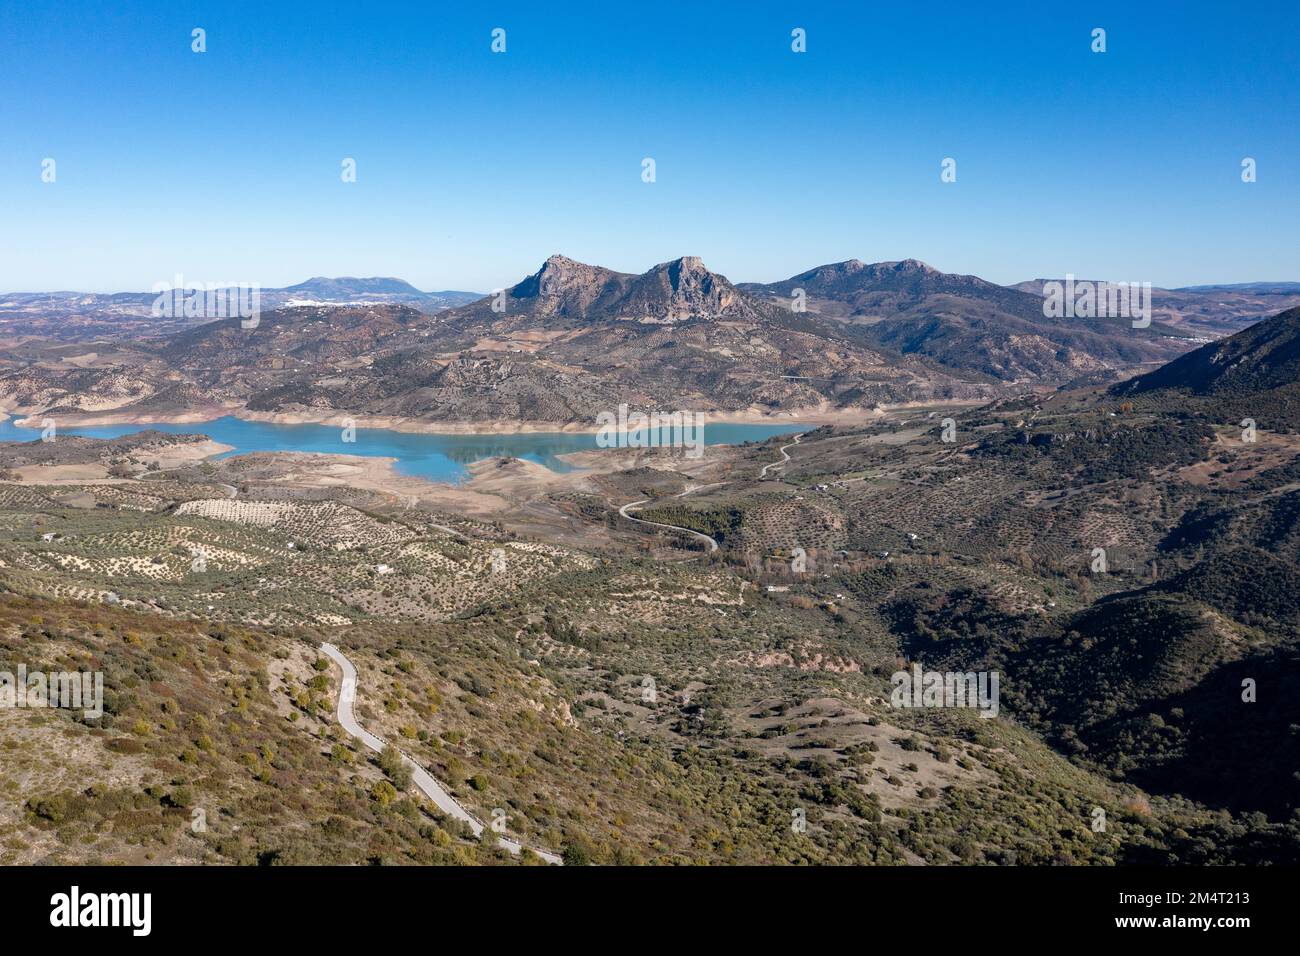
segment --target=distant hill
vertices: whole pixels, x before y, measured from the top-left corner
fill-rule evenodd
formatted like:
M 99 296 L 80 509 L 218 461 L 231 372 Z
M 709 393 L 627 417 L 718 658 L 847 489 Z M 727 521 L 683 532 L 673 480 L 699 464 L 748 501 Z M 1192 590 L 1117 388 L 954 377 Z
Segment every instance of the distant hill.
M 1046 318 L 1041 297 L 1026 291 L 1000 286 L 975 276 L 947 274 L 913 258 L 895 262 L 868 264 L 855 260 L 820 266 L 777 283 L 742 285 L 744 291 L 789 304 L 795 289 L 804 289 L 809 310 L 847 323 L 862 342 L 908 355 L 924 355 L 948 367 L 973 370 L 1013 383 L 1042 382 L 1060 384 L 1090 373 L 1165 361 L 1193 347 L 1186 334 L 1155 323 L 1147 329 L 1133 329 L 1128 319 Z
M 157 294 L 153 292 L 89 293 L 72 292 L 0 293 L 0 335 L 29 336 L 66 341 L 82 341 L 100 338 L 130 339 L 166 335 L 206 322 L 211 318 L 153 315 Z M 424 292 L 398 278 L 314 277 L 294 286 L 260 289 L 262 311 L 269 311 L 288 305 L 403 304 L 429 315 L 482 298 L 480 293 L 453 290 Z
M 380 277 L 365 278 L 343 277 L 338 278 L 320 277 L 313 277 L 301 283 L 281 289 L 280 291 L 291 293 L 331 296 L 348 295 L 398 294 L 422 295 L 418 289 L 401 279 Z
M 314 277 L 301 283 L 281 289 L 262 291 L 264 305 L 273 308 L 302 301 L 345 304 L 372 302 L 408 304 L 427 313 L 433 313 L 470 302 L 481 297 L 480 293 L 457 291 L 422 292 L 402 279 L 387 277 L 355 278 L 351 277 L 330 278 L 325 277 Z
M 1180 329 L 1186 334 L 1211 339 L 1234 333 L 1247 326 L 1286 309 L 1300 306 L 1300 282 L 1254 282 L 1250 283 L 1193 286 L 1170 289 L 1156 287 L 1152 289 L 1153 321 Z M 1015 284 L 1012 288 L 1041 296 L 1044 283 L 1051 280 L 1039 278 Z
M 864 308 L 888 294 L 898 301 L 914 302 L 936 293 L 974 293 L 1007 301 L 1014 301 L 1017 296 L 1004 288 L 974 276 L 944 273 L 921 261 L 914 259 L 868 264 L 856 259 L 819 266 L 783 281 L 765 285 L 747 284 L 742 288 L 790 295 L 797 286 L 806 289 L 810 295 L 853 304 L 856 308 Z
M 1283 281 L 1285 282 L 1258 282 L 1227 284 L 1200 285 L 1181 287 L 1171 290 L 1177 292 L 1244 292 L 1261 295 L 1300 295 L 1300 282 Z

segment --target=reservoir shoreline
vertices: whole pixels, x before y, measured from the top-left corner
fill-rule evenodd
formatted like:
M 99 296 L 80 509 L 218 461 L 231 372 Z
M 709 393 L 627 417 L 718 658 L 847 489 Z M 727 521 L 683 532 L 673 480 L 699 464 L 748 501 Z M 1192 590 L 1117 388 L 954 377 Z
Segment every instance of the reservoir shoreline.
M 169 414 L 119 414 L 110 411 L 48 414 L 39 412 L 21 413 L 0 407 L 0 412 L 15 416 L 11 420 L 16 427 L 39 428 L 42 420 L 50 416 L 63 428 L 73 428 L 127 425 L 200 425 L 224 418 L 278 425 L 318 425 L 342 427 L 347 419 L 360 429 L 377 429 L 417 434 L 470 435 L 531 434 L 596 434 L 601 427 L 594 419 L 589 422 L 517 421 L 432 421 L 393 416 L 354 415 L 332 409 L 320 413 L 302 412 L 256 412 L 241 406 L 212 406 L 207 408 Z M 929 407 L 936 403 L 911 403 L 865 409 L 835 409 L 820 407 L 793 409 L 776 413 L 757 409 L 722 411 L 703 411 L 706 425 L 815 426 L 830 424 L 863 424 L 880 420 L 890 411 L 914 407 Z
M 395 474 L 442 483 L 458 483 L 472 478 L 475 464 L 490 459 L 514 459 L 559 475 L 582 467 L 567 459 L 576 453 L 614 451 L 600 446 L 597 431 L 552 431 L 425 433 L 388 429 L 357 421 L 354 429 L 321 422 L 291 423 L 251 420 L 229 416 L 190 422 L 83 423 L 71 417 L 55 417 L 55 441 L 61 434 L 106 439 L 151 429 L 171 434 L 202 434 L 216 444 L 207 447 L 220 450 L 209 456 L 215 459 L 262 453 L 334 455 L 390 459 Z M 718 423 L 703 428 L 703 445 L 736 445 L 815 428 L 812 422 Z M 9 420 L 0 421 L 0 441 L 30 442 L 41 437 L 38 429 L 45 418 L 31 417 L 32 428 Z

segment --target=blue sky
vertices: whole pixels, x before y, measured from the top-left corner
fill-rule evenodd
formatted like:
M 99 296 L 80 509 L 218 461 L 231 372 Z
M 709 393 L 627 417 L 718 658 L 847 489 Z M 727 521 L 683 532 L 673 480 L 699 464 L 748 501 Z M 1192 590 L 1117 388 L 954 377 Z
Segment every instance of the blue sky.
M 1300 4 L 1290 3 L 965 3 L 936 2 L 556 4 L 63 2 L 7 0 L 0 7 L 0 291 L 145 289 L 180 272 L 189 280 L 287 285 L 313 275 L 398 275 L 425 289 L 489 289 L 515 282 L 553 252 L 631 272 L 688 253 L 736 281 L 774 281 L 825 261 L 913 258 L 1002 282 L 1065 274 L 1170 285 L 1300 278 Z M 807 53 L 790 52 L 790 29 L 807 29 Z M 939 181 L 942 158 L 957 159 L 957 183 Z M 1107 29 L 1107 53 L 1090 52 L 1092 28 Z M 490 52 L 492 28 L 506 28 L 507 53 Z M 1240 162 L 1255 157 L 1259 181 L 1241 183 Z M 192 28 L 207 30 L 207 53 L 190 52 Z M 356 158 L 357 183 L 340 182 L 343 158 Z M 57 182 L 41 183 L 41 160 L 57 160 Z M 656 159 L 657 182 L 641 182 L 642 158 Z

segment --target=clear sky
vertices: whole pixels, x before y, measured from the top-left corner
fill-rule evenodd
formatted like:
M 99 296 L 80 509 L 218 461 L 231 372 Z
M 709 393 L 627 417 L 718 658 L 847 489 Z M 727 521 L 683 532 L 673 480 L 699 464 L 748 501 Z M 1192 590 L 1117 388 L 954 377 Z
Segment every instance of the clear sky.
M 394 275 L 430 289 L 486 290 L 515 282 L 553 252 L 631 272 L 689 253 L 736 281 L 771 281 L 831 260 L 921 258 L 939 268 L 1005 282 L 1065 274 L 1167 285 L 1300 278 L 1300 2 L 949 3 L 860 0 L 850 3 L 629 3 L 141 2 L 4 0 L 0 5 L 0 291 L 145 289 L 180 272 L 189 280 L 288 285 L 312 275 Z M 1258 182 L 1241 182 L 1242 157 L 1256 158 Z M 1093 27 L 1106 28 L 1107 53 L 1091 53 Z M 957 182 L 939 181 L 943 158 L 957 159 Z M 807 30 L 807 53 L 791 52 L 791 29 Z M 206 29 L 207 53 L 191 53 L 192 28 Z M 655 158 L 657 182 L 641 182 L 642 158 Z M 494 27 L 506 29 L 506 53 L 490 52 Z M 357 182 L 342 183 L 340 163 L 356 160 Z M 56 159 L 56 182 L 40 181 L 44 158 Z

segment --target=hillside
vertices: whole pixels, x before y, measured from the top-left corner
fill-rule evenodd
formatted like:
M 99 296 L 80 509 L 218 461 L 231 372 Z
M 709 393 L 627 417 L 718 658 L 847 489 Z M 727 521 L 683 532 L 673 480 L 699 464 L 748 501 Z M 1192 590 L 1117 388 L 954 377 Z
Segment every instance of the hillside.
M 825 428 L 806 435 L 773 477 L 694 495 L 641 508 L 639 516 L 708 532 L 720 542 L 721 559 L 751 568 L 781 592 L 770 599 L 793 603 L 806 600 L 844 618 L 864 643 L 880 644 L 928 670 L 1001 673 L 1003 708 L 1078 765 L 1175 800 L 1191 800 L 1248 819 L 1256 813 L 1277 823 L 1265 852 L 1252 836 L 1241 860 L 1260 852 L 1278 862 L 1300 859 L 1300 840 L 1289 821 L 1300 802 L 1295 749 L 1297 658 L 1300 446 L 1294 434 L 1261 428 L 1255 443 L 1241 442 L 1239 428 L 1187 415 L 1185 396 L 1174 408 L 1103 400 L 1092 392 L 997 402 L 973 411 L 917 410 L 870 428 Z M 936 440 L 942 414 L 954 414 L 957 441 L 948 447 Z M 809 573 L 791 571 L 797 548 Z M 775 440 L 758 461 L 773 461 Z
M 1156 389 L 1171 388 L 1183 389 L 1197 395 L 1227 395 L 1270 391 L 1296 384 L 1300 370 L 1300 306 L 1264 320 L 1232 336 L 1207 345 L 1117 388 L 1117 392 L 1138 394 Z
M 1147 404 L 1157 403 L 1174 404 L 1183 396 L 1189 399 L 1187 409 L 1227 421 L 1245 417 L 1256 419 L 1260 427 L 1292 430 L 1300 426 L 1300 306 L 1273 316 L 1227 338 L 1206 345 L 1154 371 L 1111 388 L 1114 395 L 1137 398 Z
M 1168 800 L 1054 752 L 1017 720 L 983 719 L 968 711 L 902 711 L 889 705 L 889 676 L 903 656 L 932 664 L 876 607 L 924 581 L 938 598 L 959 573 L 1038 591 L 1042 582 L 978 557 L 1007 538 L 982 525 L 943 544 L 977 560 L 935 563 L 935 544 L 893 546 L 893 562 L 863 551 L 873 536 L 921 524 L 903 515 L 914 511 L 943 529 L 959 513 L 978 523 L 995 495 L 1021 502 L 1027 486 L 991 481 L 987 463 L 961 465 L 975 494 L 958 496 L 940 482 L 894 485 L 882 472 L 920 474 L 952 452 L 926 437 L 910 448 L 891 424 L 866 432 L 823 430 L 802 440 L 781 478 L 755 479 L 759 464 L 777 458 L 770 447 L 714 448 L 688 472 L 704 491 L 671 501 L 689 512 L 730 501 L 723 553 L 682 564 L 673 536 L 617 520 L 624 485 L 679 491 L 673 458 L 607 476 L 574 474 L 559 488 L 501 507 L 491 523 L 435 512 L 382 492 L 302 482 L 331 466 L 328 455 L 278 471 L 269 456 L 242 456 L 95 483 L 0 482 L 0 664 L 103 670 L 107 689 L 105 719 L 64 712 L 0 710 L 6 800 L 0 858 L 8 862 L 511 863 L 509 856 L 469 838 L 417 795 L 396 763 L 361 751 L 332 718 L 340 674 L 315 650 L 322 639 L 342 647 L 358 667 L 357 712 L 364 725 L 399 746 L 483 820 L 504 813 L 510 835 L 563 852 L 571 863 L 1109 863 L 1178 858 L 1220 861 L 1280 858 L 1279 825 L 1225 819 L 1183 798 Z M 804 541 L 821 574 L 798 578 L 761 568 L 761 556 Z M 151 437 L 102 443 L 103 454 L 148 455 Z M 1001 622 L 1036 619 L 993 585 Z M 511 529 L 521 520 L 544 535 L 553 528 L 574 545 L 522 538 Z M 835 490 L 817 490 L 819 462 L 843 462 Z M 1015 701 L 1021 668 L 1007 664 L 1004 705 Z M 1104 840 L 1090 826 L 1099 805 L 1111 820 Z M 81 461 L 96 445 L 89 439 L 59 453 Z M 506 554 L 507 573 L 493 570 L 493 548 Z M 1019 461 L 1007 465 L 1011 483 L 1028 473 Z M 923 613 L 947 615 L 942 599 Z M 834 559 L 818 539 L 845 551 Z M 862 470 L 873 480 L 844 485 Z M 190 827 L 198 809 L 207 829 Z
M 507 462 L 477 471 L 466 488 L 422 493 L 488 510 L 475 520 L 336 477 L 355 473 L 341 456 L 247 455 L 208 461 L 164 460 L 158 436 L 6 446 L 23 479 L 0 487 L 0 660 L 102 666 L 114 690 L 105 727 L 64 714 L 0 712 L 12 811 L 2 818 L 4 860 L 511 863 L 441 819 L 387 765 L 340 736 L 331 712 L 339 675 L 314 650 L 321 639 L 342 647 L 359 668 L 358 713 L 365 726 L 400 745 L 483 820 L 503 809 L 512 835 L 582 860 L 610 863 L 956 863 L 1286 862 L 1295 858 L 1291 753 L 1296 522 L 1293 440 L 1270 433 L 1256 445 L 1228 444 L 1208 425 L 1131 412 L 1113 417 L 1056 400 L 1012 400 L 965 413 L 939 406 L 896 413 L 867 428 L 830 427 L 756 446 L 712 446 L 699 461 L 592 451 L 576 470 L 537 484 L 503 484 Z M 1000 716 L 891 706 L 890 674 L 909 666 L 1001 672 Z M 618 506 L 645 496 L 641 516 L 715 534 L 720 550 L 706 555 L 679 533 L 622 519 Z M 59 478 L 72 462 L 124 465 L 115 477 Z M 61 742 L 60 771 L 35 771 L 53 739 Z M 958 418 L 957 443 L 935 440 L 942 414 Z M 1244 677 L 1259 681 L 1259 705 L 1241 702 Z M 206 835 L 185 825 L 194 807 L 208 811 Z M 1097 546 L 1109 556 L 1105 574 L 1089 571 Z M 1091 829 L 1098 806 L 1110 821 L 1104 839 Z M 791 832 L 792 812 L 803 811 L 807 833 Z M 791 570 L 796 547 L 812 573 Z
M 777 283 L 743 286 L 748 292 L 787 304 L 797 287 L 806 290 L 809 309 L 848 324 L 862 342 L 908 355 L 925 355 L 947 367 L 975 370 L 1006 382 L 1040 381 L 1059 384 L 1087 373 L 1168 360 L 1191 347 L 1186 334 L 1156 323 L 1145 329 L 1133 329 L 1128 319 L 1045 318 L 1042 299 L 1031 293 L 994 284 L 974 276 L 946 274 L 916 259 L 907 261 L 866 264 L 856 260 L 821 266 Z

